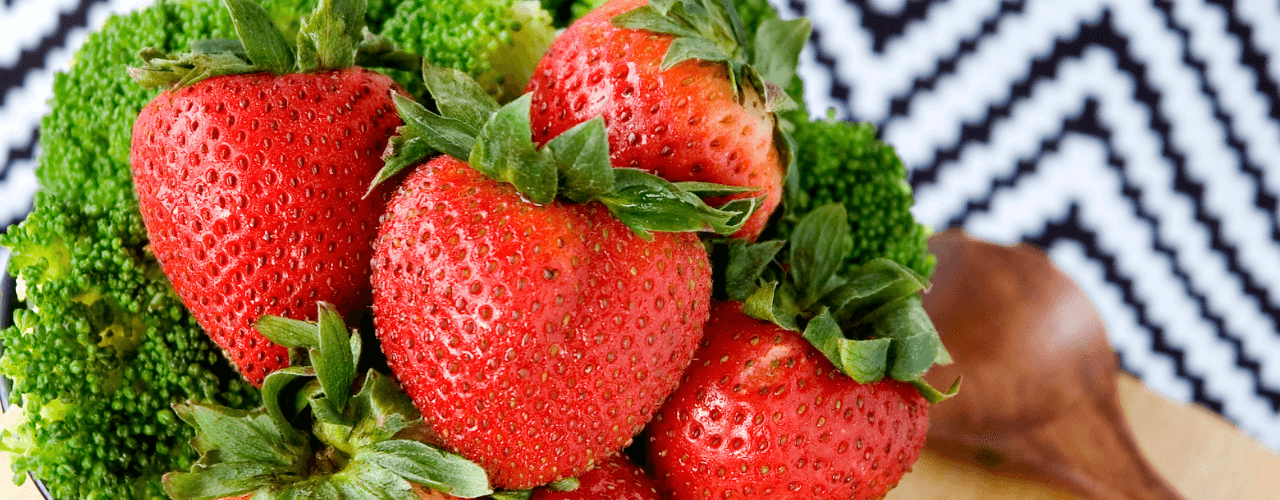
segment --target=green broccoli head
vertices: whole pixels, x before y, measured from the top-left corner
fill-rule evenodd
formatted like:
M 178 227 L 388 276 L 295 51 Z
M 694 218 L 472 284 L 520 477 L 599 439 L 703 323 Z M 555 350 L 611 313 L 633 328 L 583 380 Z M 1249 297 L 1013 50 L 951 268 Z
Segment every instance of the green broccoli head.
M 169 405 L 188 400 L 216 402 L 242 408 L 255 404 L 256 391 L 238 377 L 183 306 L 154 259 L 145 249 L 146 235 L 136 211 L 94 207 L 40 193 L 33 213 L 21 225 L 10 229 L 0 242 L 14 251 L 9 270 L 19 278 L 19 293 L 30 309 L 15 311 L 14 326 L 0 333 L 5 352 L 0 361 L 0 372 L 14 381 L 13 400 L 22 408 L 26 419 L 0 436 L 0 448 L 13 453 L 14 472 L 31 472 L 44 481 L 56 498 L 161 498 L 160 475 L 190 466 L 197 455 L 188 443 L 193 434 L 178 422 Z
M 9 271 L 18 278 L 28 309 L 15 312 L 15 326 L 0 333 L 4 348 L 0 371 L 14 381 L 14 401 L 24 408 L 24 420 L 0 436 L 0 450 L 12 452 L 14 472 L 31 472 L 44 481 L 56 498 L 161 498 L 160 475 L 170 470 L 188 468 L 197 455 L 189 445 L 190 431 L 174 418 L 169 405 L 190 399 L 243 407 L 255 405 L 256 392 L 237 377 L 180 302 L 147 247 L 147 239 L 130 178 L 129 145 L 135 114 L 157 94 L 132 83 L 124 68 L 141 63 L 135 56 L 141 47 L 153 46 L 168 51 L 185 50 L 192 39 L 234 36 L 231 22 L 220 3 L 200 0 L 162 1 L 148 8 L 109 19 L 101 31 L 90 34 L 68 71 L 56 76 L 50 113 L 41 121 L 38 177 L 43 188 L 27 221 L 10 229 L 0 242 L 13 251 Z M 265 0 L 268 11 L 286 24 L 308 0 Z
M 936 263 L 935 256 L 928 251 L 927 240 L 930 230 L 916 221 L 910 211 L 914 201 L 906 170 L 891 146 L 877 139 L 875 126 L 865 123 L 849 123 L 825 120 L 798 123 L 792 137 L 797 141 L 796 161 L 797 175 L 792 179 L 799 188 L 788 196 L 788 214 L 777 225 L 781 236 L 788 236 L 796 218 L 826 204 L 841 202 L 846 208 L 853 231 L 854 246 L 847 259 L 843 271 L 847 273 L 852 268 L 879 257 L 889 258 L 926 276 L 931 275 Z
M 538 0 L 409 0 L 399 4 L 393 17 L 384 24 L 381 33 L 402 50 L 422 55 L 428 61 L 434 64 L 462 71 L 481 83 L 490 94 L 501 102 L 511 101 L 522 94 L 537 62 L 546 51 L 555 35 L 550 14 L 542 9 Z M 414 96 L 423 97 L 426 91 L 419 74 L 394 71 L 388 73 Z

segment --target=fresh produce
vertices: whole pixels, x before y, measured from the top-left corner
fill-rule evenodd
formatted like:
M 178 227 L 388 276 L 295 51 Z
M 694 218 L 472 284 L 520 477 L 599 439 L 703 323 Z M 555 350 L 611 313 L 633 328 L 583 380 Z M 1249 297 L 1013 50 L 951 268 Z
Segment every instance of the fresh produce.
M 652 479 L 638 466 L 633 463 L 624 455 L 618 455 L 600 463 L 597 467 L 577 478 L 578 484 L 576 488 L 569 491 L 558 491 L 548 488 L 539 488 L 533 491 L 531 500 L 661 500 L 660 495 Z
M 131 83 L 125 67 L 137 62 L 137 48 L 149 45 L 169 50 L 183 49 L 192 39 L 235 36 L 230 19 L 218 4 L 199 1 L 166 1 L 125 15 L 109 17 L 102 29 L 89 34 L 68 71 L 56 75 L 50 113 L 40 122 L 39 184 L 33 212 L 23 224 L 9 228 L 0 243 L 12 251 L 9 272 L 19 280 L 19 297 L 25 300 L 27 309 L 14 312 L 14 326 L 0 333 L 4 349 L 0 372 L 14 382 L 10 399 L 24 414 L 0 436 L 0 449 L 9 453 L 16 479 L 23 480 L 28 470 L 41 479 L 56 498 L 151 498 L 161 495 L 159 478 L 165 471 L 189 465 L 197 456 L 187 444 L 192 430 L 178 423 L 169 409 L 171 402 L 190 399 L 240 407 L 256 404 L 256 393 L 238 379 L 177 298 L 150 252 L 129 174 L 128 151 L 134 116 L 156 94 Z M 297 12 L 297 3 L 290 0 L 264 1 L 272 15 Z
M 660 401 L 673 390 L 701 334 L 711 297 L 710 266 L 702 242 L 688 231 L 711 229 L 726 235 L 738 230 L 749 213 L 731 213 L 705 206 L 694 193 L 644 172 L 610 167 L 603 122 L 595 119 L 571 130 L 537 150 L 530 138 L 528 96 L 501 108 L 458 71 L 428 67 L 425 79 L 441 115 L 399 96 L 395 99 L 406 124 L 394 143 L 388 169 L 415 163 L 430 150 L 449 153 L 417 167 L 395 191 L 378 235 L 373 274 L 375 328 L 390 367 L 436 433 L 436 442 L 484 466 L 496 488 L 525 489 L 576 475 L 621 449 L 641 430 Z M 697 190 L 720 190 L 720 186 L 696 185 Z
M 797 123 L 793 134 L 798 146 L 796 156 L 796 175 L 788 180 L 788 208 L 793 215 L 781 219 L 776 226 L 780 237 L 786 238 L 790 235 L 798 216 L 830 203 L 841 203 L 846 209 L 852 232 L 853 244 L 841 269 L 842 274 L 847 274 L 857 267 L 877 258 L 889 258 L 925 276 L 931 275 L 937 259 L 928 251 L 927 242 L 930 230 L 915 220 L 910 211 L 914 202 L 905 167 L 891 146 L 876 138 L 875 126 L 868 123 L 849 123 L 830 120 Z
M 286 349 L 267 341 L 251 325 L 264 314 L 302 318 L 315 300 L 331 301 L 344 316 L 353 317 L 369 305 L 370 246 L 385 202 L 381 189 L 365 195 L 367 183 L 383 166 L 379 154 L 400 122 L 391 103 L 392 81 L 383 75 L 352 65 L 359 59 L 383 55 L 373 43 L 362 41 L 363 13 L 341 2 L 322 1 L 299 33 L 297 56 L 273 24 L 254 22 L 262 10 L 249 0 L 227 0 L 242 42 L 212 41 L 193 46 L 193 53 L 171 56 L 154 51 L 142 52 L 147 65 L 129 70 L 143 86 L 173 85 L 142 110 L 135 123 L 131 156 L 134 182 L 152 251 L 188 309 L 250 382 L 260 386 L 265 375 L 288 364 Z
M 248 497 L 274 499 L 313 498 L 318 500 L 375 498 L 391 500 L 441 499 L 443 493 L 469 499 L 492 493 L 483 470 L 475 464 L 417 440 L 424 433 L 422 417 L 402 390 L 387 376 L 371 369 L 361 378 L 356 369 L 363 350 L 361 336 L 356 331 L 348 332 L 334 306 L 320 301 L 315 324 L 266 315 L 256 325 L 271 341 L 305 353 L 311 362 L 271 373 L 263 386 L 263 406 L 249 412 L 208 404 L 187 403 L 174 406 L 181 419 L 198 430 L 192 444 L 201 452 L 201 460 L 187 472 L 176 472 L 164 475 L 165 492 L 174 500 L 210 500 Z
M 550 45 L 555 34 L 551 14 L 543 10 L 537 0 L 409 0 L 399 4 L 391 18 L 384 24 L 381 33 L 399 49 L 421 55 L 432 64 L 462 71 L 480 83 L 489 95 L 504 103 L 519 97 L 537 62 Z M 392 71 L 391 75 L 415 97 L 425 97 L 420 75 L 410 71 Z
M 684 383 L 656 415 L 648 430 L 650 459 L 661 487 L 674 500 L 709 498 L 878 499 L 891 489 L 916 460 L 925 439 L 929 405 L 912 385 L 891 378 L 861 385 L 840 372 L 799 333 L 742 314 L 740 302 L 715 303 L 703 342 Z
M 595 116 L 603 116 L 608 128 L 612 165 L 646 170 L 671 181 L 695 181 L 758 188 L 727 199 L 760 197 L 762 206 L 735 237 L 755 240 L 782 199 L 783 180 L 792 154 L 774 112 L 794 108 L 794 103 L 782 89 L 794 79 L 797 56 L 809 33 L 808 21 L 764 20 L 751 45 L 745 29 L 731 5 L 715 1 L 678 2 L 666 1 L 646 5 L 644 0 L 611 0 L 576 22 L 561 35 L 539 63 L 527 88 L 533 95 L 534 139 L 541 143 Z
M 909 211 L 911 199 L 901 164 L 868 126 L 813 122 L 784 94 L 800 95 L 794 64 L 808 24 L 781 21 L 765 0 L 747 0 L 739 18 L 725 0 L 616 1 L 583 21 L 610 39 L 562 38 L 556 46 L 580 60 L 556 85 L 600 79 L 607 107 L 550 125 L 540 121 L 539 93 L 514 98 L 551 33 L 549 15 L 530 0 L 370 2 L 367 25 L 428 56 L 422 79 L 396 73 L 421 104 L 383 77 L 343 67 L 356 59 L 411 65 L 382 39 L 359 36 L 358 2 L 340 3 L 341 16 L 281 20 L 282 32 L 301 31 L 297 53 L 284 37 L 246 28 L 253 43 L 201 42 L 186 57 L 162 54 L 188 48 L 182 34 L 161 36 L 134 75 L 146 81 L 192 84 L 157 99 L 168 111 L 121 119 L 80 133 L 72 125 L 82 108 L 113 119 L 122 111 L 95 107 L 114 98 L 136 113 L 153 93 L 115 82 L 98 93 L 66 87 L 91 104 L 55 104 L 52 164 L 40 170 L 50 181 L 31 220 L 5 237 L 18 248 L 12 268 L 23 276 L 26 296 L 51 305 L 19 314 L 0 369 L 24 376 L 29 420 L 0 442 L 19 453 L 16 465 L 62 482 L 63 498 L 146 498 L 161 495 L 157 475 L 170 469 L 169 493 L 178 498 L 237 498 L 348 490 L 366 496 L 439 499 L 492 494 L 497 498 L 658 498 L 654 485 L 617 454 L 641 432 L 665 496 L 738 494 L 793 498 L 883 494 L 915 459 L 930 404 L 948 396 L 922 382 L 924 369 L 948 359 L 918 301 L 932 263 Z M 277 318 L 254 327 L 264 313 L 304 317 L 318 298 L 342 303 L 321 316 L 354 318 L 373 295 L 374 366 L 385 363 L 406 390 L 379 373 L 356 376 L 360 336 L 334 344 L 334 330 Z M 152 252 L 163 259 L 197 259 L 171 272 L 200 315 L 234 323 L 231 354 L 263 383 L 264 407 L 244 412 L 259 396 L 231 376 L 164 276 Z M 139 144 L 137 179 L 147 217 L 168 218 L 146 236 L 120 153 L 131 140 Z M 698 418 L 720 413 L 705 394 L 754 417 L 718 420 L 718 433 L 744 437 L 741 451 L 708 439 L 714 425 Z M 795 410 L 814 390 L 871 405 L 851 416 L 817 404 L 800 417 Z M 631 104 L 661 115 L 635 131 L 638 147 L 615 131 Z M 820 429 L 862 438 L 871 458 L 823 445 Z M 639 83 L 617 86 L 609 67 L 584 64 L 595 48 Z M 149 8 L 158 24 L 185 22 L 186 3 Z M 692 107 L 740 125 L 724 129 L 676 112 Z M 382 135 L 362 143 L 352 118 L 376 98 L 364 128 Z M 678 128 L 680 147 L 667 156 L 649 139 Z M 784 394 L 736 391 L 723 380 L 769 383 Z M 290 176 L 290 159 L 327 148 L 334 156 L 302 161 L 303 172 Z M 836 483 L 812 468 L 818 462 L 847 465 Z M 369 263 L 374 269 L 322 277 L 343 262 Z M 231 25 L 212 5 L 194 4 L 211 16 L 193 24 Z M 333 114 L 306 109 L 315 100 L 351 103 Z M 461 482 L 427 474 L 440 468 L 473 472 Z M 374 227 L 386 194 L 395 193 L 377 234 L 354 229 Z M 393 440 L 413 449 L 403 457 L 379 456 Z M 272 3 L 249 24 L 294 11 Z M 347 178 L 324 185 L 328 166 L 351 169 Z M 331 87 L 288 87 L 311 78 L 336 78 Z M 250 87 L 263 89 L 262 98 L 220 100 Z M 317 39 L 318 30 L 345 34 L 338 48 Z M 556 15 L 583 11 L 595 0 L 556 6 Z M 410 424 L 370 437 L 388 419 Z M 796 365 L 750 369 L 783 356 Z M 317 70 L 307 75 L 285 75 L 296 63 Z M 757 436 L 790 445 L 746 446 Z M 257 155 L 279 170 L 249 168 Z M 429 456 L 452 465 L 405 464 Z M 788 417 L 757 426 L 754 414 Z M 260 114 L 230 116 L 242 102 Z M 748 140 L 735 144 L 745 122 L 753 125 Z M 280 282 L 253 277 L 279 268 Z M 331 205 L 307 214 L 327 191 Z M 305 283 L 333 283 L 312 296 Z M 118 29 L 110 40 L 145 37 Z M 777 343 L 743 341 L 743 331 Z M 727 482 L 745 463 L 749 475 Z
M 701 347 L 679 388 L 663 406 L 648 429 L 648 459 L 662 490 L 674 500 L 706 498 L 880 499 L 915 462 L 926 436 L 928 405 L 955 393 L 956 385 L 944 394 L 931 387 L 921 378 L 931 365 L 951 361 L 921 305 L 918 291 L 928 287 L 922 276 L 888 259 L 875 260 L 846 275 L 839 272 L 852 241 L 843 205 L 832 203 L 801 217 L 789 240 L 731 244 L 724 278 L 729 301 L 714 305 Z

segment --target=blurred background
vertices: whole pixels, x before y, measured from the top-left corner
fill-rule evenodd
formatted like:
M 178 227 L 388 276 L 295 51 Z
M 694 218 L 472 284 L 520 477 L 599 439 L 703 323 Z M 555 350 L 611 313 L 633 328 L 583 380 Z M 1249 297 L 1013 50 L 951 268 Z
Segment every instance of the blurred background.
M 774 0 L 785 17 L 808 15 L 814 22 L 813 44 L 802 54 L 801 74 L 807 83 L 806 100 L 816 115 L 829 108 L 837 118 L 873 122 L 906 163 L 917 198 L 916 217 L 939 230 L 960 226 L 980 237 L 1004 243 L 1029 242 L 1041 247 L 1089 293 L 1106 322 L 1122 366 L 1156 392 L 1175 400 L 1196 403 L 1224 416 L 1270 449 L 1280 451 L 1280 132 L 1280 64 L 1280 6 L 1274 0 L 1031 0 Z M 98 27 L 110 13 L 127 11 L 147 0 L 3 0 L 0 17 L 0 228 L 22 220 L 36 188 L 37 129 L 56 71 L 66 67 L 88 30 Z

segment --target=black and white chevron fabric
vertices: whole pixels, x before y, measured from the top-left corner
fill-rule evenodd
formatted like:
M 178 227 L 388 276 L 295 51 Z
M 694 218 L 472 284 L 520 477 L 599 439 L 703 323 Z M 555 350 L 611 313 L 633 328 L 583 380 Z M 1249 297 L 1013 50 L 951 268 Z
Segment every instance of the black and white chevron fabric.
M 1043 248 L 1089 292 L 1106 321 L 1123 366 L 1166 397 L 1201 404 L 1221 414 L 1274 450 L 1280 450 L 1280 65 L 1280 6 L 1273 0 L 807 0 L 773 0 L 786 16 L 808 15 L 815 25 L 814 42 L 803 54 L 802 75 L 808 83 L 806 99 L 814 110 L 834 109 L 837 116 L 876 123 L 910 168 L 918 218 L 939 229 L 960 226 L 979 236 L 1002 242 L 1029 241 Z M 19 220 L 27 210 L 34 190 L 35 132 L 55 71 L 65 67 L 88 29 L 100 25 L 109 13 L 127 10 L 147 0 L 4 0 L 0 13 L 0 225 Z

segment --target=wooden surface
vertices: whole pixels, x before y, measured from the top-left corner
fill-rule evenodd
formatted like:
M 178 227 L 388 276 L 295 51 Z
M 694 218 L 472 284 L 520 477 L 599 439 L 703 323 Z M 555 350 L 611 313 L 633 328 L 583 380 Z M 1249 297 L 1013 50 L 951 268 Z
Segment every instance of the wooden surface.
M 1203 409 L 1177 404 L 1155 395 L 1129 376 L 1122 376 L 1120 382 L 1120 399 L 1127 418 L 1134 429 L 1139 445 L 1156 467 L 1188 500 L 1280 500 L 1280 456 L 1273 454 L 1240 433 L 1228 423 Z M 926 450 L 912 473 L 888 496 L 888 500 L 917 500 L 921 499 L 980 500 L 1016 499 L 1035 500 L 1075 500 L 1079 497 L 1035 483 L 1015 479 L 993 476 L 974 466 L 956 462 Z M 40 496 L 30 482 L 19 488 L 0 478 L 0 500 L 39 500 Z M 0 453 L 0 471 L 8 471 L 8 461 Z

